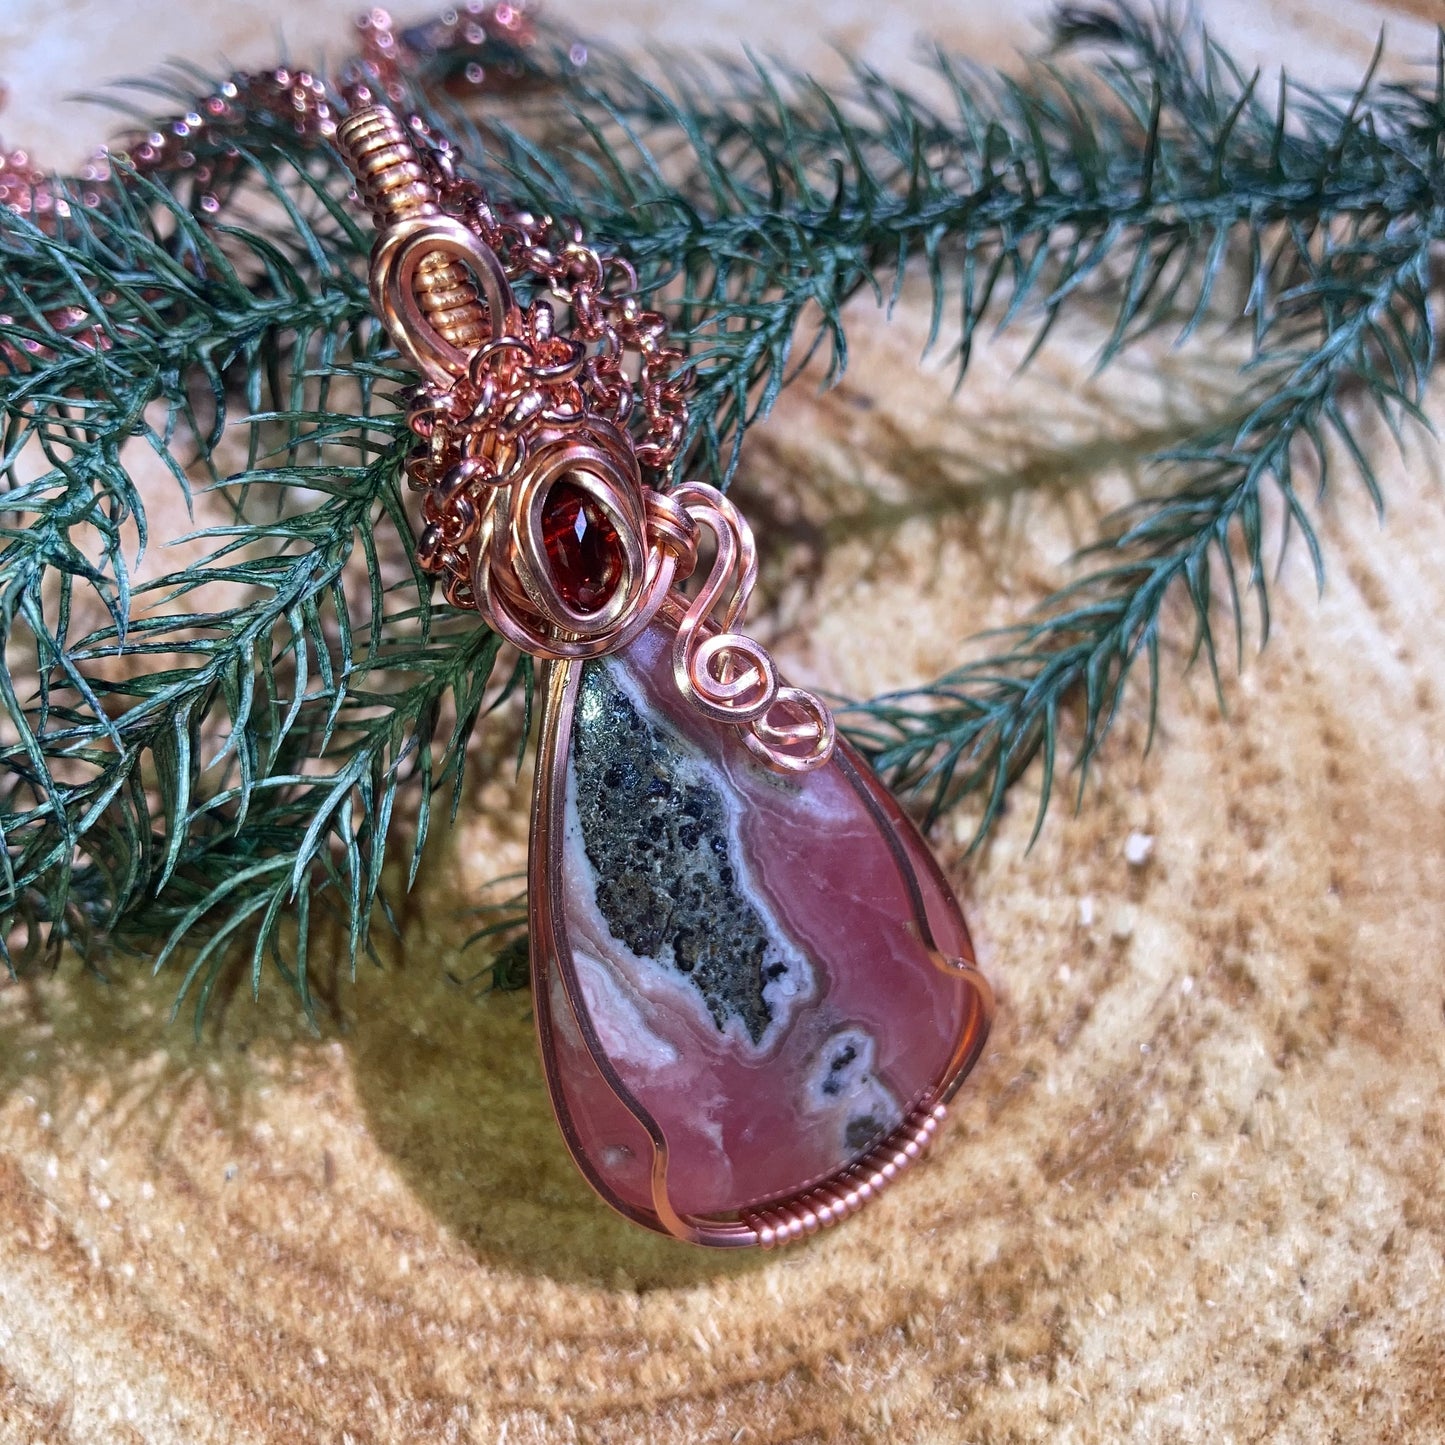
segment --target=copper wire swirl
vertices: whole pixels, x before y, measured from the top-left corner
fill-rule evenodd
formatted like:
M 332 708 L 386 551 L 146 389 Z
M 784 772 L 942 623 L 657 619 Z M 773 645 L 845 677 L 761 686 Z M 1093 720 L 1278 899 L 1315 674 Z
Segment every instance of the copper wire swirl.
M 403 121 L 383 105 L 354 111 L 337 129 L 336 140 L 379 227 L 369 282 L 373 301 L 396 345 L 425 379 L 407 418 L 419 440 L 405 464 L 412 484 L 422 491 L 425 525 L 416 551 L 422 567 L 441 578 L 449 603 L 476 609 L 505 640 L 539 658 L 576 661 L 620 651 L 652 623 L 670 592 L 696 569 L 699 530 L 706 527 L 717 544 L 713 564 L 692 599 L 676 594 L 682 615 L 673 648 L 672 671 L 680 694 L 705 717 L 738 728 L 748 749 L 777 771 L 796 773 L 822 766 L 835 749 L 835 723 L 817 695 L 781 684 L 769 652 L 738 630 L 759 572 L 751 530 L 731 502 L 714 488 L 693 481 L 666 493 L 644 483 L 643 469 L 662 474 L 676 460 L 686 434 L 688 370 L 661 314 L 644 309 L 635 294 L 637 274 L 620 258 L 600 256 L 575 229 L 518 212 L 500 220 L 476 183 L 457 180 L 446 152 L 419 150 Z M 585 612 L 569 600 L 547 552 L 544 523 L 549 495 L 561 483 L 580 491 L 616 538 L 618 576 L 601 604 Z M 511 278 L 526 273 L 545 293 L 523 309 L 513 296 Z M 569 309 L 570 335 L 555 334 L 551 296 Z M 637 358 L 636 382 L 622 369 L 624 352 Z
M 724 494 L 704 484 L 691 481 L 674 490 L 670 497 L 697 523 L 713 532 L 717 548 L 714 564 L 682 618 L 673 647 L 673 674 L 680 692 L 704 715 L 739 726 L 749 749 L 778 771 L 801 772 L 821 766 L 831 755 L 837 738 L 831 712 L 813 693 L 780 684 L 770 654 L 753 639 L 735 630 L 741 622 L 759 571 L 751 528 Z

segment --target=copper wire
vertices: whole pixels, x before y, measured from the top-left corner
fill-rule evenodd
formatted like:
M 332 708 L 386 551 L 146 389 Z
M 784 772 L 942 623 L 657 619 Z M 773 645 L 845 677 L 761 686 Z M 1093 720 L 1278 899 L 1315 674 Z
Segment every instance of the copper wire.
M 883 1192 L 928 1150 L 948 1112 L 945 1103 L 919 1106 L 897 1130 L 825 1184 L 771 1207 L 741 1211 L 741 1223 L 756 1232 L 756 1243 L 765 1250 L 794 1242 L 841 1222 Z
M 335 139 L 380 230 L 372 265 L 372 298 L 395 343 L 424 376 L 408 419 L 421 441 L 407 460 L 408 476 L 425 497 L 418 557 L 426 569 L 441 576 L 449 601 L 478 609 L 494 629 L 520 649 L 550 660 L 594 657 L 624 648 L 648 626 L 673 586 L 694 572 L 700 528 L 717 542 L 713 564 L 684 613 L 673 648 L 673 673 L 680 692 L 704 717 L 739 728 L 748 749 L 779 771 L 802 772 L 827 762 L 836 741 L 832 716 L 816 695 L 781 684 L 769 652 L 739 630 L 757 577 L 756 550 L 748 523 L 718 490 L 693 481 L 666 493 L 644 481 L 643 471 L 662 479 L 677 460 L 686 434 L 688 373 L 682 349 L 669 344 L 666 318 L 640 305 L 634 269 L 620 258 L 605 256 L 549 217 L 499 212 L 479 188 L 419 151 L 406 124 L 387 107 L 371 103 L 340 124 Z M 580 490 L 616 538 L 620 573 L 610 595 L 592 611 L 581 611 L 567 599 L 546 550 L 543 521 L 550 489 L 562 482 Z M 557 333 L 552 302 L 544 295 L 524 309 L 516 304 L 509 282 L 524 273 L 569 309 L 569 331 Z M 623 367 L 627 355 L 638 358 L 635 382 Z M 373 37 L 386 18 L 372 12 Z

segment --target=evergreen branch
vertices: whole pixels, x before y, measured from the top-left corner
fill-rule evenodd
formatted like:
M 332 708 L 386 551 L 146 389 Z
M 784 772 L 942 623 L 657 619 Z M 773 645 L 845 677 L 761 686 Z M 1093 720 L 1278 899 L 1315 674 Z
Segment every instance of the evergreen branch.
M 1309 466 L 1323 483 L 1334 447 L 1379 495 L 1358 437 L 1361 396 L 1395 425 L 1413 415 L 1435 361 L 1430 260 L 1440 237 L 1442 87 L 1366 81 L 1343 98 L 1285 85 L 1271 102 L 1211 39 L 1116 5 L 1059 12 L 1059 55 L 1018 81 L 933 57 L 948 104 L 930 102 L 859 64 L 836 92 L 772 62 L 700 64 L 659 57 L 650 83 L 626 59 L 597 50 L 580 73 L 567 53 L 538 50 L 524 69 L 555 96 L 541 113 L 522 96 L 482 121 L 459 116 L 435 83 L 464 57 L 434 56 L 413 99 L 461 141 L 490 189 L 578 221 L 598 243 L 625 253 L 673 308 L 700 380 L 692 404 L 692 458 L 722 484 L 734 475 L 744 434 L 811 357 L 825 352 L 830 380 L 846 365 L 847 304 L 863 290 L 891 305 L 907 272 L 921 269 L 933 291 L 932 341 L 952 345 L 962 380 L 983 326 L 1030 325 L 1030 357 L 1069 307 L 1111 308 L 1100 367 L 1151 333 L 1245 319 L 1253 332 L 1248 415 L 1159 457 L 1161 485 L 1090 550 L 1095 567 L 1064 589 L 1004 649 L 925 688 L 868 703 L 845 719 L 893 777 L 940 808 L 978 792 L 985 830 L 1028 761 L 1042 756 L 1041 824 L 1063 739 L 1074 734 L 1082 775 L 1109 731 L 1142 657 L 1153 719 L 1170 598 L 1189 599 L 1197 652 L 1216 668 L 1215 610 L 1221 588 L 1238 630 L 1246 593 L 1269 615 L 1263 516 L 1271 489 L 1322 566 L 1297 480 Z M 487 707 L 531 684 L 525 665 L 491 693 L 498 639 L 433 601 L 414 563 L 398 474 L 405 438 L 386 389 L 398 383 L 362 282 L 365 245 L 339 164 L 257 115 L 214 142 L 224 179 L 216 215 L 185 169 L 123 179 L 90 206 L 75 185 L 52 229 L 0 210 L 0 407 L 5 485 L 0 545 L 1 830 L 6 842 L 0 941 L 17 963 L 68 938 L 95 961 L 108 943 L 162 943 L 156 965 L 185 956 L 184 988 L 202 1007 L 243 939 L 257 987 L 268 958 L 310 1007 L 308 940 L 323 911 L 337 920 L 353 962 L 366 951 L 388 878 L 414 878 L 438 787 L 460 797 L 466 746 Z M 196 556 L 157 578 L 140 571 L 150 534 L 137 453 L 156 457 L 190 504 L 219 493 L 228 518 L 189 539 Z M 172 71 L 158 88 L 188 109 L 203 78 Z M 1096 55 L 1091 75 L 1072 60 L 1085 45 Z
M 737 468 L 741 433 L 767 413 L 799 361 L 829 348 L 828 381 L 847 364 L 842 307 L 862 289 L 892 297 L 910 264 L 924 266 L 933 291 L 935 339 L 951 303 L 959 316 L 953 342 L 962 376 L 981 326 L 1031 320 L 1040 345 L 1065 308 L 1124 277 L 1100 365 L 1160 326 L 1175 326 L 1186 340 L 1209 312 L 1220 278 L 1242 264 L 1262 343 L 1272 294 L 1289 286 L 1294 255 L 1275 255 L 1270 238 L 1279 227 L 1300 227 L 1306 240 L 1324 227 L 1420 213 L 1432 204 L 1435 169 L 1429 141 L 1441 128 L 1433 91 L 1365 83 L 1343 100 L 1293 88 L 1273 107 L 1209 36 L 1176 35 L 1124 7 L 1060 12 L 1059 45 L 1107 44 L 1102 91 L 1051 65 L 1037 68 L 1029 86 L 974 70 L 940 51 L 932 60 L 954 103 L 948 114 L 857 63 L 841 99 L 810 78 L 773 66 L 704 68 L 662 56 L 665 86 L 643 84 L 628 60 L 593 52 L 594 74 L 574 84 L 574 102 L 588 120 L 584 144 L 544 150 L 514 128 L 498 127 L 485 180 L 524 195 L 534 207 L 580 217 L 593 235 L 630 256 L 651 285 L 676 288 L 699 380 L 690 420 L 698 458 L 724 486 Z
M 355 682 L 373 664 L 386 628 L 377 526 L 407 526 L 396 488 L 398 422 L 367 422 L 371 383 L 363 374 L 345 411 L 325 410 L 337 373 L 373 364 L 380 338 L 359 282 L 291 203 L 284 236 L 231 226 L 207 230 L 164 188 L 133 175 L 105 211 L 73 206 L 74 223 L 51 234 L 0 211 L 6 290 L 25 310 L 3 335 L 12 361 L 4 390 L 9 515 L 0 562 L 0 619 L 8 654 L 33 649 L 36 698 L 17 695 L 14 670 L 4 674 L 12 738 L 4 739 L 0 824 L 7 842 L 7 914 L 50 939 L 148 936 L 220 849 L 225 878 L 256 849 L 282 848 L 294 862 L 293 894 L 332 839 L 348 825 L 335 806 L 309 812 L 297 798 L 319 798 L 320 779 L 299 774 L 320 754 L 352 764 L 385 742 L 369 735 L 347 746 L 343 721 L 362 704 Z M 139 437 L 161 458 L 191 501 L 189 467 L 199 461 L 211 477 L 234 403 L 304 402 L 314 393 L 315 409 L 239 417 L 249 463 L 232 492 L 236 524 L 195 535 L 212 549 L 199 561 L 133 589 L 128 547 L 140 563 L 149 531 L 127 448 Z M 365 556 L 367 619 L 341 588 L 357 543 Z M 245 512 L 250 492 L 270 489 L 283 504 L 263 521 Z M 101 605 L 106 622 L 75 638 L 74 620 L 89 613 L 83 591 Z M 365 457 L 361 466 L 338 466 L 333 448 L 340 437 Z M 28 478 L 19 469 L 37 448 L 49 467 Z M 370 639 L 359 658 L 351 640 L 359 621 Z M 357 903 L 369 911 L 377 883 L 370 878 Z M 98 536 L 103 565 L 88 560 Z M 414 609 L 428 602 L 414 580 Z
M 1351 460 L 1379 511 L 1384 501 L 1345 404 L 1349 392 L 1365 389 L 1392 427 L 1405 415 L 1428 425 L 1417 404 L 1436 349 L 1428 302 L 1430 256 L 1439 232 L 1425 228 L 1383 239 L 1367 251 L 1327 243 L 1312 280 L 1291 297 L 1295 305 L 1311 304 L 1330 317 L 1316 345 L 1266 353 L 1260 358 L 1259 403 L 1240 424 L 1215 427 L 1153 459 L 1184 474 L 1183 484 L 1123 512 L 1113 535 L 1087 549 L 1104 564 L 1056 592 L 1006 650 L 960 668 L 928 687 L 881 697 L 852 711 L 854 736 L 896 786 L 925 793 L 931 817 L 973 792 L 982 797 L 979 842 L 999 815 L 1008 788 L 1032 761 L 1043 759 L 1035 837 L 1051 800 L 1065 710 L 1078 704 L 1076 761 L 1081 796 L 1090 764 L 1113 726 L 1136 663 L 1145 660 L 1149 735 L 1153 738 L 1160 693 L 1160 654 L 1168 598 L 1182 593 L 1195 616 L 1191 660 L 1203 654 L 1220 689 L 1215 594 L 1223 587 L 1241 661 L 1246 628 L 1241 597 L 1252 592 L 1259 606 L 1261 644 L 1270 630 L 1264 491 L 1272 485 L 1282 501 L 1286 540 L 1292 526 L 1305 538 L 1321 588 L 1325 577 L 1319 538 L 1296 488 L 1297 468 L 1308 457 L 1321 494 L 1330 480 L 1332 443 Z

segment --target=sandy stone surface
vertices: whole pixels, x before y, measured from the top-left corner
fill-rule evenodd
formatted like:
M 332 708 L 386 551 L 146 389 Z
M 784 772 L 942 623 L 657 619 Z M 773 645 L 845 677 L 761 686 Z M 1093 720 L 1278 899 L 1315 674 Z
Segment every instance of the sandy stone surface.
M 794 1253 L 722 1259 L 646 1236 L 604 1213 L 563 1154 L 533 1054 L 528 998 L 459 988 L 474 890 L 523 859 L 526 779 L 480 782 L 460 827 L 436 842 L 387 967 L 333 983 L 323 1036 L 308 1035 L 280 987 L 220 1004 L 202 1041 L 167 1019 L 174 983 L 121 967 L 103 984 L 67 962 L 55 977 L 0 989 L 0 1442 L 181 1445 L 732 1442 L 1439 1442 L 1445 1432 L 1445 634 L 1445 515 L 1439 450 L 1416 437 L 1404 460 L 1366 423 L 1391 509 L 1378 527 L 1361 489 L 1345 480 L 1319 508 L 1330 582 L 1318 598 L 1301 548 L 1285 559 L 1268 649 L 1225 678 L 1226 718 L 1203 672 L 1183 673 L 1187 617 L 1175 612 L 1158 744 L 1146 760 L 1137 698 L 1073 817 L 1065 798 L 1031 852 L 1026 797 L 981 854 L 965 857 L 968 819 L 938 834 L 1001 999 L 994 1040 L 933 1160 L 869 1213 Z M 1138 485 L 1137 455 L 1224 403 L 1229 347 L 1141 355 L 1092 380 L 1101 330 L 1083 317 L 1021 378 L 1017 338 L 986 346 L 960 395 L 941 361 L 919 366 L 927 309 L 912 290 L 890 326 L 866 304 L 853 311 L 854 368 L 834 392 L 799 384 L 753 441 L 744 498 L 766 536 L 767 635 L 798 678 L 861 694 L 935 675 L 975 629 L 1019 618 L 1108 509 Z M 347 8 L 10 1 L 0 18 L 1 131 L 61 159 L 86 150 L 96 118 L 43 100 L 172 52 L 264 59 L 280 21 L 295 53 L 337 40 Z M 1203 6 L 1246 54 L 1336 80 L 1359 72 L 1387 14 L 1397 57 L 1423 56 L 1440 4 L 1222 0 Z M 746 12 L 747 38 L 812 63 L 831 32 L 901 65 L 918 26 L 993 59 L 1029 42 L 1038 7 L 811 5 L 802 0 Z M 726 4 L 635 4 L 616 6 L 617 33 L 726 42 L 743 24 Z

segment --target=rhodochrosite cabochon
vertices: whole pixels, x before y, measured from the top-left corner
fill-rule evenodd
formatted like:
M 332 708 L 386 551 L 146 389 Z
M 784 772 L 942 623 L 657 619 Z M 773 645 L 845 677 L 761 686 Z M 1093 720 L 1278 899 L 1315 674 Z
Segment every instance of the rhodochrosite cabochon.
M 532 846 L 533 980 L 542 1050 L 557 1115 L 577 1164 L 605 1199 L 638 1222 L 707 1245 L 770 1243 L 850 1213 L 917 1152 L 987 1036 L 990 1003 L 959 908 L 920 835 L 846 743 L 823 768 L 780 775 L 747 750 L 736 730 L 708 720 L 687 705 L 672 679 L 676 609 L 670 607 L 624 652 L 585 662 L 554 663 L 547 690 Z

